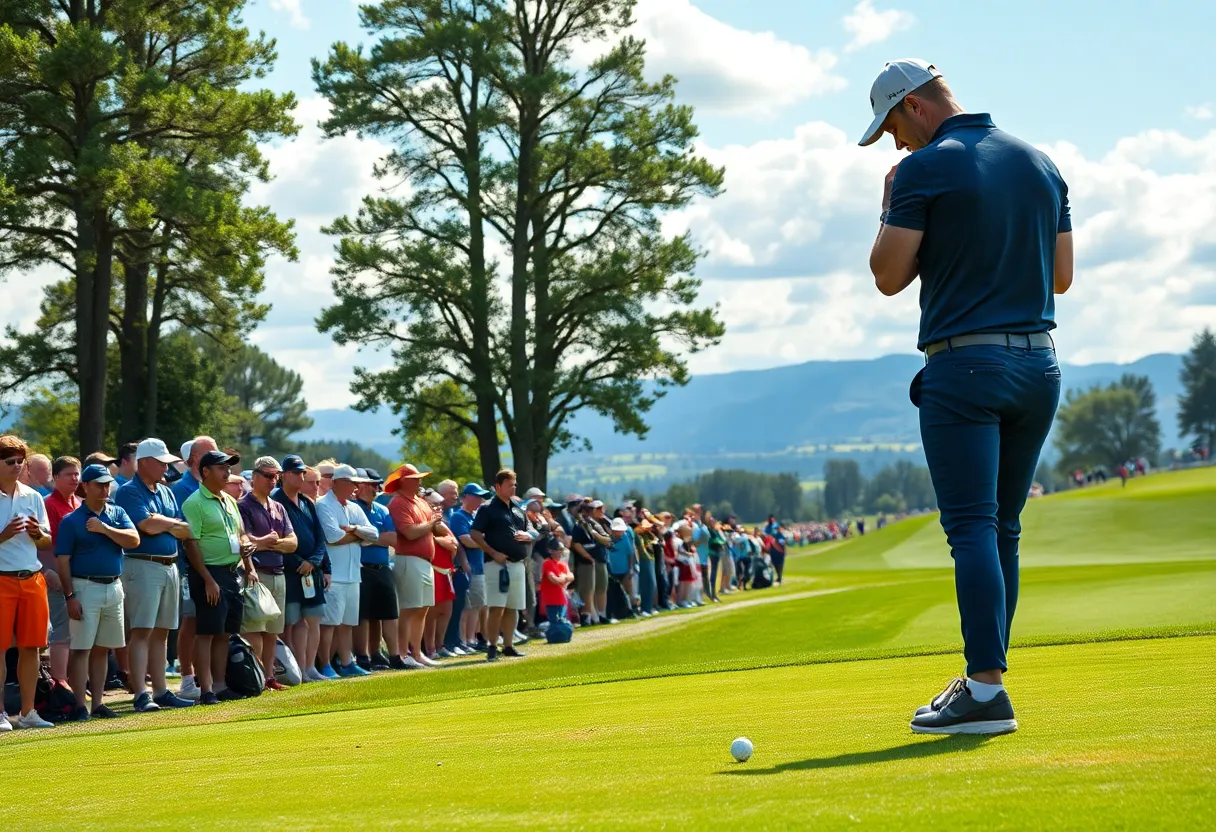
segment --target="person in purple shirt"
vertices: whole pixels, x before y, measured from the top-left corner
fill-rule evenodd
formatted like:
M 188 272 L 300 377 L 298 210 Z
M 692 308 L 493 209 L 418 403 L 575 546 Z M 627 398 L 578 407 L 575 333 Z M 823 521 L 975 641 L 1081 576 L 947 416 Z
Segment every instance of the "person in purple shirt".
M 247 536 L 256 545 L 253 561 L 264 586 L 270 590 L 280 611 L 278 616 L 270 621 L 244 623 L 241 630 L 260 657 L 264 668 L 273 668 L 277 638 L 285 630 L 286 590 L 286 578 L 284 572 L 284 555 L 296 552 L 298 542 L 285 507 L 270 496 L 277 483 L 281 470 L 278 462 L 273 457 L 264 456 L 257 459 L 253 468 L 250 492 L 239 501 L 238 506 Z M 286 689 L 269 673 L 265 684 L 268 690 Z

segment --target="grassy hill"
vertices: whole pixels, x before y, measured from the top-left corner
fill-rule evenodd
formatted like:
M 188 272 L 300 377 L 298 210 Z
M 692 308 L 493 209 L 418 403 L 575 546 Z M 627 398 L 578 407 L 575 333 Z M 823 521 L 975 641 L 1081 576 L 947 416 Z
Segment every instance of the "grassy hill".
M 794 550 L 783 588 L 732 595 L 722 605 L 577 633 L 570 646 L 529 645 L 527 659 L 493 665 L 463 660 L 441 670 L 312 685 L 237 703 L 0 737 L 0 776 L 72 776 L 71 799 L 51 789 L 28 789 L 0 806 L 4 829 L 44 829 L 48 816 L 65 826 L 230 829 L 238 805 L 242 829 L 321 828 L 515 829 L 538 825 L 592 829 L 940 828 L 948 823 L 995 829 L 1206 828 L 1216 804 L 1216 702 L 1207 681 L 1216 662 L 1216 468 L 1154 477 L 1035 501 L 1026 510 L 1022 589 L 1008 679 L 1022 729 L 996 739 L 917 737 L 906 722 L 961 666 L 951 564 L 936 518 L 910 520 L 846 543 Z M 753 739 L 757 755 L 745 765 L 732 762 L 726 748 L 740 734 Z M 173 760 L 171 779 L 148 790 L 148 760 Z M 257 784 L 263 772 L 276 784 L 270 793 Z

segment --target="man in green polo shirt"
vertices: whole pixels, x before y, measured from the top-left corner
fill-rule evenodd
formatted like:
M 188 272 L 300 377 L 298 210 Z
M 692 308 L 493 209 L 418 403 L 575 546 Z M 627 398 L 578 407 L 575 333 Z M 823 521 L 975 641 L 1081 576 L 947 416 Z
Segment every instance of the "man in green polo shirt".
M 201 487 L 186 499 L 181 508 L 184 519 L 189 523 L 191 534 L 184 544 L 190 567 L 188 578 L 190 593 L 196 605 L 195 673 L 200 690 L 199 705 L 213 705 L 222 700 L 240 697 L 223 688 L 218 694 L 213 689 L 213 673 L 222 675 L 227 665 L 228 641 L 223 635 L 240 633 L 243 609 L 238 568 L 243 566 L 246 581 L 251 583 L 259 581 L 251 557 L 255 547 L 245 533 L 237 502 L 223 490 L 233 466 L 240 458 L 214 449 L 205 453 L 199 463 Z

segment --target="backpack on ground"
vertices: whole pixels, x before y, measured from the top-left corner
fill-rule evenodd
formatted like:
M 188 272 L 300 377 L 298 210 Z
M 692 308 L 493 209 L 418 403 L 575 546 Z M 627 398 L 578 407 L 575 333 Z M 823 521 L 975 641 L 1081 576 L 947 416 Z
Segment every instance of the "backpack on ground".
M 276 639 L 275 659 L 273 671 L 275 679 L 281 684 L 288 686 L 296 686 L 302 683 L 302 675 L 300 667 L 290 648 L 282 639 Z
M 551 644 L 560 644 L 569 643 L 572 639 L 573 631 L 573 627 L 568 621 L 563 620 L 550 623 L 545 632 L 546 641 Z
M 34 699 L 34 707 L 42 718 L 52 722 L 60 722 L 71 716 L 76 706 L 76 700 L 70 689 L 63 683 L 53 678 L 45 666 L 40 664 Z M 20 689 L 17 677 L 17 651 L 15 647 L 6 652 L 6 681 L 3 692 L 3 710 L 11 716 L 15 716 L 21 713 L 21 700 Z
M 768 563 L 763 563 L 759 568 L 755 569 L 751 585 L 753 589 L 762 589 L 772 587 L 775 575 L 772 568 Z
M 265 672 L 259 659 L 248 642 L 238 634 L 230 635 L 228 659 L 225 676 L 225 683 L 230 690 L 247 697 L 259 696 L 265 688 Z

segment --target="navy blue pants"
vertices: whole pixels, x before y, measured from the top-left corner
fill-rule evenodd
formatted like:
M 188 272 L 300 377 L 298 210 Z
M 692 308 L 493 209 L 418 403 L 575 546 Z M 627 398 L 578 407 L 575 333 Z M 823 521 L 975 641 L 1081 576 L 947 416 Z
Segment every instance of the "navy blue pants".
M 1051 426 L 1060 396 L 1060 369 L 1053 349 L 1030 350 L 999 346 L 971 346 L 934 354 L 913 383 L 912 400 L 918 405 L 923 445 L 955 566 L 956 589 L 968 673 L 1007 669 L 1006 656 L 1018 596 L 1020 520 L 1044 442 Z

